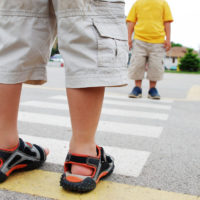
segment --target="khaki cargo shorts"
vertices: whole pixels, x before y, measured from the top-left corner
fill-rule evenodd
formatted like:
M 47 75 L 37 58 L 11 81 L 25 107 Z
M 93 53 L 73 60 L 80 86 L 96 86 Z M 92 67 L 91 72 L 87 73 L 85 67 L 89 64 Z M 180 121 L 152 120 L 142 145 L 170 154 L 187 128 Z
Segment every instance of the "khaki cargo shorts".
M 142 80 L 144 77 L 145 71 L 147 71 L 147 79 L 153 81 L 158 81 L 163 79 L 164 69 L 163 60 L 165 55 L 165 51 L 164 44 L 156 44 L 144 42 L 139 40 L 135 40 L 133 44 L 133 48 L 132 55 L 130 63 L 130 67 L 128 73 L 130 79 L 137 80 Z
M 128 54 L 127 31 L 124 14 L 124 0 L 0 0 L 0 83 L 7 84 L 25 83 L 34 84 L 44 84 L 47 80 L 46 71 L 46 67 L 55 38 L 58 36 L 58 41 L 59 49 L 64 59 L 66 76 L 66 88 L 77 88 L 107 86 L 118 86 L 127 84 L 127 68 Z

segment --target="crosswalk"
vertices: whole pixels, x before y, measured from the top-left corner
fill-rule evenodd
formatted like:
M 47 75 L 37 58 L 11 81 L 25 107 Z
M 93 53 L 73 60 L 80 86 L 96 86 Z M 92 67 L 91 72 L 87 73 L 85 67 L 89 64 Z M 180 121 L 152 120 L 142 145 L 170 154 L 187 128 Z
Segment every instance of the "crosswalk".
M 106 132 L 107 134 L 111 133 L 118 137 L 129 136 L 130 140 L 133 137 L 151 138 L 155 140 L 158 140 L 162 133 L 163 129 L 163 125 L 168 119 L 173 101 L 169 100 L 154 101 L 145 99 L 136 100 L 134 99 L 129 99 L 125 96 L 116 94 L 106 93 L 102 112 L 102 116 L 108 116 L 105 118 L 101 117 L 98 128 L 98 132 Z M 69 130 L 71 130 L 71 126 L 70 122 L 69 113 L 66 96 L 60 95 L 55 96 L 50 96 L 40 100 L 23 101 L 20 105 L 19 122 L 28 123 L 32 126 L 43 125 L 47 126 L 49 130 L 53 127 L 65 127 Z M 109 146 L 104 146 L 106 152 L 115 158 L 116 168 L 114 173 L 121 175 L 132 177 L 139 177 L 143 169 L 151 154 L 151 152 L 140 149 L 129 149 L 125 147 Z M 60 139 L 24 135 L 20 135 L 26 140 L 44 146 L 44 144 L 49 148 L 51 152 L 46 162 L 61 165 L 63 165 L 67 150 L 68 152 L 69 141 L 64 141 Z M 152 124 L 150 125 L 145 124 L 145 120 L 151 120 Z M 140 119 L 142 123 L 135 123 L 134 119 Z M 48 114 L 43 111 L 48 108 Z M 158 126 L 154 121 L 160 121 Z M 122 120 L 115 120 L 116 116 Z M 124 118 L 129 119 L 127 122 Z

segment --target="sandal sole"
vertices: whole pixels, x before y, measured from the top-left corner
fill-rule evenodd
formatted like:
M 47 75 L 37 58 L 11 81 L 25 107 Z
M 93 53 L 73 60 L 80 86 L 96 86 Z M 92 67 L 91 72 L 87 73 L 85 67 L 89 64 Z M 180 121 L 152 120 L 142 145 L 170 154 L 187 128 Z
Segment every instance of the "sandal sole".
M 93 179 L 88 177 L 89 178 L 84 179 L 83 181 L 78 183 L 70 182 L 66 180 L 66 176 L 64 173 L 61 177 L 60 183 L 60 187 L 61 185 L 65 190 L 74 192 L 83 193 L 89 192 L 95 189 L 96 187 L 96 183 Z M 99 180 L 103 179 L 112 174 L 114 169 L 114 164 L 113 166 L 108 173 L 100 178 Z
M 12 172 L 12 173 L 19 172 L 28 171 L 36 169 L 42 166 L 44 162 L 40 162 L 42 161 L 38 162 L 35 162 L 32 164 L 26 167 L 21 169 L 17 169 Z M 10 177 L 4 174 L 5 173 L 0 172 L 0 183 L 2 183 L 8 179 L 6 178 Z

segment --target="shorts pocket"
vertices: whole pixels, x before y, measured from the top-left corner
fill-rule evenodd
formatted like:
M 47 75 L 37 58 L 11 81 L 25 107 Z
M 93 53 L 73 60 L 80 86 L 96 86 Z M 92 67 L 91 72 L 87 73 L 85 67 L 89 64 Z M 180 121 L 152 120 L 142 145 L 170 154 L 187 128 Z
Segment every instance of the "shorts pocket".
M 105 20 L 101 19 L 101 21 L 93 20 L 93 24 L 97 32 L 97 36 L 98 56 L 97 55 L 98 62 L 98 66 L 101 67 L 120 67 L 127 66 L 128 58 L 128 41 L 127 43 L 128 37 L 127 28 L 125 22 L 121 21 L 124 19 L 117 21 L 116 21 L 112 19 L 107 19 Z

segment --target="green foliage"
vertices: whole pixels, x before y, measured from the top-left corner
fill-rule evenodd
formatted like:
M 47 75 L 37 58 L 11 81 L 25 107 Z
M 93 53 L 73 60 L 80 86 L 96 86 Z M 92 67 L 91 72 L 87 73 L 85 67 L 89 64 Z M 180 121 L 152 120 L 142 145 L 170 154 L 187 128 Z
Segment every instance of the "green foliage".
M 52 48 L 51 55 L 52 56 L 56 54 L 59 54 L 58 44 L 57 43 L 56 48 Z
M 183 45 L 179 43 L 177 43 L 171 42 L 171 47 L 182 47 Z
M 184 57 L 180 59 L 180 63 L 179 67 L 181 71 L 195 72 L 200 71 L 200 59 L 197 54 L 195 54 L 193 53 L 193 49 L 187 49 L 187 51 Z

